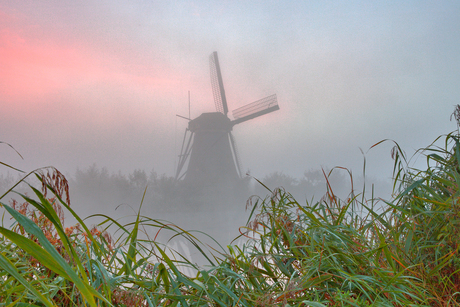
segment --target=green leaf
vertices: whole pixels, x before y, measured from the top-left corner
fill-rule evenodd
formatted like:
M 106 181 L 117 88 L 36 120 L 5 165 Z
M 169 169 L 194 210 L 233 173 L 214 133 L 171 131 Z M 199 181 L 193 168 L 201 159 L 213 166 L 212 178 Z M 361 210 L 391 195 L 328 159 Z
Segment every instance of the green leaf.
M 80 291 L 82 295 L 88 302 L 91 306 L 98 307 L 93 297 L 97 297 L 108 303 L 108 301 L 99 293 L 94 289 L 91 286 L 86 279 L 81 279 L 73 269 L 57 251 L 49 241 L 39 227 L 32 221 L 7 205 L 3 204 L 4 207 L 16 220 L 20 224 L 24 227 L 25 231 L 37 237 L 44 250 L 46 250 L 47 254 L 35 254 L 40 258 L 35 258 L 39 261 L 44 261 L 43 265 L 50 262 L 52 257 L 57 265 L 46 267 L 49 269 L 59 274 L 58 272 L 65 272 L 63 276 L 74 283 Z M 27 247 L 25 241 L 16 239 L 15 243 L 26 251 Z M 3 233 L 7 233 L 5 228 L 0 228 Z
M 42 302 L 47 306 L 51 307 L 56 306 L 53 302 L 49 301 L 44 295 L 38 292 L 19 272 L 12 262 L 2 254 L 0 254 L 0 265 L 4 270 L 10 274 L 19 282 L 30 291 Z

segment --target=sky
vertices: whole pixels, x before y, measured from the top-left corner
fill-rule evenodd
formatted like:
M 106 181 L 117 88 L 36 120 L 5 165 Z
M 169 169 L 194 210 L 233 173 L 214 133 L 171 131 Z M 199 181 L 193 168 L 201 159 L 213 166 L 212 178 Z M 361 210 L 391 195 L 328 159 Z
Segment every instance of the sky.
M 23 160 L 8 145 L 0 146 L 0 161 L 28 171 L 51 164 L 67 175 L 95 164 L 111 171 L 129 173 L 137 169 L 173 175 L 187 121 L 175 115 L 188 116 L 188 94 L 190 90 L 191 117 L 215 111 L 209 72 L 209 56 L 214 50 L 218 52 L 227 99 L 230 111 L 272 94 L 277 93 L 280 110 L 235 126 L 233 130 L 244 171 L 259 179 L 275 170 L 299 178 L 307 170 L 340 166 L 361 174 L 365 157 L 368 176 L 391 177 L 392 163 L 389 153 L 394 143 L 386 142 L 368 151 L 372 145 L 384 139 L 394 140 L 410 155 L 417 149 L 429 145 L 437 136 L 454 131 L 456 124 L 449 120 L 460 95 L 460 1 L 113 1 L 70 1 L 66 0 L 20 1 L 0 0 L 0 141 L 10 144 L 22 155 Z

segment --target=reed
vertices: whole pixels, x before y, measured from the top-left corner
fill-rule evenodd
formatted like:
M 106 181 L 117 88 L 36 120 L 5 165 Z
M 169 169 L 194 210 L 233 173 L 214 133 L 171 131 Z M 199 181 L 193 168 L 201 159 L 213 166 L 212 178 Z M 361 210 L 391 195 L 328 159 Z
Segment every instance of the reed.
M 31 196 L 17 193 L 21 201 L 0 204 L 14 221 L 13 226 L 0 226 L 0 306 L 456 306 L 460 305 L 460 260 L 458 253 L 460 238 L 460 209 L 459 198 L 460 168 L 460 137 L 457 132 L 440 137 L 432 144 L 416 153 L 426 158 L 427 165 L 425 170 L 411 168 L 403 151 L 396 144 L 393 153 L 395 198 L 388 200 L 365 199 L 364 192 L 351 191 L 346 199 L 337 198 L 330 183 L 326 195 L 318 202 L 301 204 L 282 188 L 274 189 L 266 198 L 253 198 L 248 201 L 250 216 L 246 225 L 239 230 L 246 239 L 242 245 L 228 245 L 223 252 L 210 252 L 192 233 L 178 227 L 140 214 L 140 209 L 132 222 L 122 224 L 106 215 L 98 226 L 91 227 L 71 209 L 67 179 L 54 168 L 40 169 L 25 175 L 21 182 L 34 175 L 42 184 L 41 190 L 30 185 Z M 166 229 L 186 240 L 207 259 L 207 266 L 198 266 L 181 254 L 156 241 L 151 235 Z M 64 227 L 63 212 L 73 215 L 79 224 L 69 227 Z

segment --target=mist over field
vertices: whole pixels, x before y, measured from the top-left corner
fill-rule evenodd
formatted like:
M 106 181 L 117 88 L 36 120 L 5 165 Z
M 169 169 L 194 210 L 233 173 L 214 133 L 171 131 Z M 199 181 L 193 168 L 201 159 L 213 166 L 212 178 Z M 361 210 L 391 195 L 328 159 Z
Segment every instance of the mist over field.
M 150 173 L 138 169 L 126 176 L 120 172 L 111 172 L 107 169 L 93 165 L 85 169 L 79 169 L 73 174 L 66 174 L 69 182 L 71 207 L 82 217 L 94 216 L 84 220 L 90 225 L 96 225 L 109 217 L 113 218 L 123 225 L 134 221 L 139 211 L 142 215 L 176 225 L 187 231 L 191 231 L 198 238 L 216 248 L 214 240 L 225 246 L 246 230 L 247 222 L 253 220 L 254 216 L 249 220 L 252 209 L 266 198 L 271 197 L 277 188 L 281 188 L 294 196 L 300 205 L 312 205 L 325 199 L 328 190 L 343 201 L 355 196 L 361 198 L 364 190 L 368 200 L 375 198 L 376 209 L 384 204 L 378 199 L 390 200 L 392 187 L 390 181 L 367 178 L 365 183 L 361 175 L 350 177 L 348 170 L 336 169 L 331 172 L 327 170 L 307 170 L 302 178 L 295 178 L 280 172 L 274 172 L 257 181 L 253 178 L 245 177 L 236 191 L 228 192 L 228 186 L 214 186 L 210 189 L 184 189 L 183 183 L 175 181 L 174 177 L 156 173 L 153 169 Z M 10 174 L 0 176 L 0 190 L 4 192 L 22 177 Z M 173 235 L 172 231 L 162 230 L 145 234 L 165 244 Z M 177 238 L 168 243 L 175 248 L 184 248 L 186 252 L 196 255 L 190 247 L 186 249 L 182 238 Z M 70 213 L 65 212 L 65 225 L 70 226 L 77 222 Z M 15 194 L 11 194 L 1 200 L 11 205 L 10 199 L 14 199 L 21 203 L 21 197 Z M 22 183 L 16 190 L 30 196 L 32 191 Z M 28 182 L 40 188 L 42 184 L 30 177 Z M 5 224 L 11 223 L 7 218 Z

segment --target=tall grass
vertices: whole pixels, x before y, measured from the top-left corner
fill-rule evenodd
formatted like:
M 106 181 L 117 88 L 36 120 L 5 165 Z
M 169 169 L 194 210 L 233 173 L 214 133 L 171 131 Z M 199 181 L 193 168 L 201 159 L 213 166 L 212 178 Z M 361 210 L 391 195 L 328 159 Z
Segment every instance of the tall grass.
M 55 169 L 42 169 L 26 174 L 23 180 L 35 175 L 43 184 L 41 189 L 30 186 L 31 196 L 18 193 L 19 201 L 1 205 L 13 220 L 13 226 L 0 226 L 0 306 L 455 306 L 460 305 L 460 260 L 458 254 L 460 238 L 460 206 L 459 202 L 460 164 L 460 137 L 458 132 L 439 137 L 444 146 L 431 145 L 417 152 L 428 160 L 426 169 L 418 170 L 410 167 L 403 151 L 396 145 L 393 151 L 395 187 L 395 198 L 385 201 L 365 198 L 363 193 L 351 191 L 347 199 L 338 199 L 329 183 L 327 193 L 319 202 L 301 204 L 282 188 L 271 191 L 267 198 L 253 198 L 248 201 L 249 216 L 248 224 L 240 230 L 245 239 L 244 244 L 227 246 L 223 252 L 209 252 L 193 234 L 178 227 L 138 214 L 132 222 L 123 225 L 107 216 L 99 226 L 90 227 L 72 210 L 66 178 Z M 166 229 L 186 240 L 207 259 L 207 266 L 197 266 L 193 261 L 155 240 L 155 234 Z M 64 227 L 63 212 L 73 215 L 79 224 L 69 227 Z

